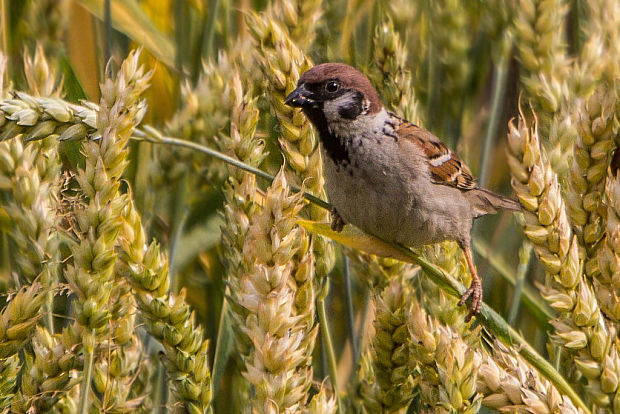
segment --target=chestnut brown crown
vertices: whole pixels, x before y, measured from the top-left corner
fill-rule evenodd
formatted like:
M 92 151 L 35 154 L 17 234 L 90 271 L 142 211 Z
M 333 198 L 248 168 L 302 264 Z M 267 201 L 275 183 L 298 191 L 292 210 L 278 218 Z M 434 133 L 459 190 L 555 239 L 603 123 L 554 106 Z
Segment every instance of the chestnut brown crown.
M 324 63 L 315 66 L 302 75 L 299 80 L 297 89 L 287 96 L 285 103 L 292 106 L 303 107 L 311 107 L 336 97 L 341 93 L 348 90 L 358 91 L 369 104 L 368 113 L 375 113 L 381 110 L 382 104 L 375 89 L 369 80 L 360 72 L 356 69 L 346 64 L 340 63 Z

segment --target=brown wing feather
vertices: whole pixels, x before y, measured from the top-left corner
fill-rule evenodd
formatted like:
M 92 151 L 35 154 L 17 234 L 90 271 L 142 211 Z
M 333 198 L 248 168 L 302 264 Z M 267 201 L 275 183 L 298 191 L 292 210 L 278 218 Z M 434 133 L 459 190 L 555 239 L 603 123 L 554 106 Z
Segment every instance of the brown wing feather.
M 470 190 L 478 187 L 468 167 L 463 163 L 461 159 L 436 137 L 432 133 L 404 120 L 398 128 L 397 133 L 399 136 L 409 140 L 425 153 L 428 159 L 428 165 L 432 180 L 436 183 L 455 187 L 464 190 Z

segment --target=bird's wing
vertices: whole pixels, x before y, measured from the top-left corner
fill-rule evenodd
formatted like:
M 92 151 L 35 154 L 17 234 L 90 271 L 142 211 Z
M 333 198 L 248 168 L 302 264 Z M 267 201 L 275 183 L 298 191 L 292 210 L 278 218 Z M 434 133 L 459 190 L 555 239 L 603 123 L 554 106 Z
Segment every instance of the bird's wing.
M 473 177 L 471 172 L 461 159 L 435 136 L 428 131 L 414 124 L 403 121 L 397 129 L 397 134 L 415 145 L 426 157 L 427 163 L 433 183 L 451 186 L 463 190 L 470 190 L 478 187 Z

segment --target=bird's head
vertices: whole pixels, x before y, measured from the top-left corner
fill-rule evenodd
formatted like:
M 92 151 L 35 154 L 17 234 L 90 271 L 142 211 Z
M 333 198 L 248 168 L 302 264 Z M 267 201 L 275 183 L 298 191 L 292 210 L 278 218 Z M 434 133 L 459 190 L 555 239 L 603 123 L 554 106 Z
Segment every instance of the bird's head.
M 300 78 L 296 89 L 286 97 L 285 103 L 290 106 L 302 108 L 311 121 L 320 129 L 321 123 L 325 123 L 353 121 L 361 116 L 377 113 L 383 108 L 375 89 L 367 78 L 356 69 L 348 65 L 340 63 L 324 63 L 316 66 L 305 72 Z

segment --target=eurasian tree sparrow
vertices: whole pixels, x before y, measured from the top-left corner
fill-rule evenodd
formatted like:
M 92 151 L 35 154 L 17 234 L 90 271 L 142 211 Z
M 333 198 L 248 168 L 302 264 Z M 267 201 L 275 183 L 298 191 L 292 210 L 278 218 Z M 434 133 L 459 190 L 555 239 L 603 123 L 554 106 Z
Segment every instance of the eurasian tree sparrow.
M 517 211 L 521 208 L 516 201 L 478 187 L 469 169 L 459 157 L 430 132 L 392 113 L 384 108 L 375 89 L 367 78 L 353 67 L 339 63 L 324 63 L 316 66 L 304 73 L 299 80 L 298 87 L 284 100 L 287 105 L 300 107 L 319 132 L 323 159 L 326 191 L 334 208 L 332 212 L 332 228 L 339 231 L 345 223 L 351 223 L 366 232 L 384 240 L 414 247 L 449 240 L 456 240 L 464 252 L 472 278 L 471 285 L 458 302 L 460 306 L 471 296 L 470 317 L 479 313 L 482 301 L 482 286 L 472 259 L 470 244 L 472 223 L 475 218 L 492 213 L 501 208 Z

